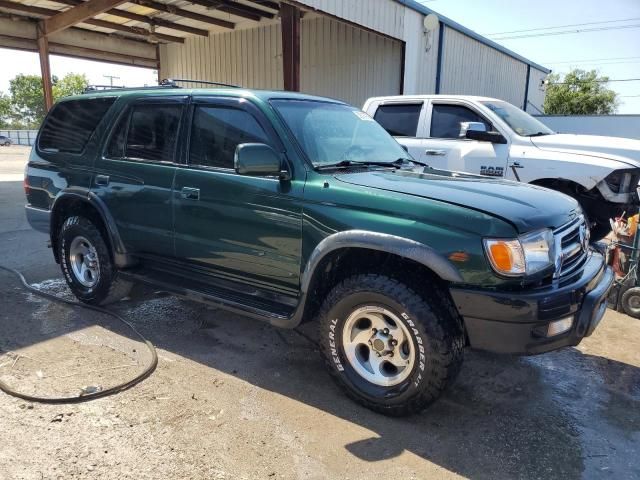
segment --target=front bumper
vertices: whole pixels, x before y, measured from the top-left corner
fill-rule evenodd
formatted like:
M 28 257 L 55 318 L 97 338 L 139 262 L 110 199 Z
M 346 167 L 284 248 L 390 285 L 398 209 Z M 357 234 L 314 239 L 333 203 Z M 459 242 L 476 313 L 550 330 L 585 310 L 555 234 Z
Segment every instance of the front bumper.
M 26 217 L 28 222 L 33 229 L 43 233 L 50 234 L 50 219 L 51 211 L 46 209 L 42 209 L 26 205 L 25 208 Z
M 455 304 L 463 318 L 471 347 L 499 353 L 522 354 L 537 354 L 568 346 L 575 346 L 585 337 L 592 333 L 606 312 L 607 297 L 614 280 L 613 272 L 605 263 L 602 255 L 596 252 L 591 252 L 580 277 L 567 285 L 553 286 L 517 292 L 499 292 L 495 291 L 451 288 L 451 293 Z M 540 334 L 551 322 L 573 316 L 573 324 L 569 330 L 559 335 L 548 337 Z

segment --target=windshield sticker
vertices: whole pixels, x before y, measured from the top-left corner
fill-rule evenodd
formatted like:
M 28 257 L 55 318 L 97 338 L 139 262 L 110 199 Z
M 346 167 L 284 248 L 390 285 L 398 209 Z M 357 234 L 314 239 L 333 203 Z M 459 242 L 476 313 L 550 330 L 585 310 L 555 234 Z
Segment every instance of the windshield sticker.
M 365 112 L 359 111 L 354 110 L 353 112 L 356 116 L 362 120 L 367 121 L 374 121 L 372 117 L 371 117 L 367 114 Z

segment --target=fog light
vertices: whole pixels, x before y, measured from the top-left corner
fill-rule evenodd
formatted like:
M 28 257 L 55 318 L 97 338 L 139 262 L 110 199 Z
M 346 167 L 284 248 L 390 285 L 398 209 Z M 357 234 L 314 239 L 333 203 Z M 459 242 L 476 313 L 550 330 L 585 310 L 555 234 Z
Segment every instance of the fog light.
M 546 336 L 549 337 L 555 336 L 567 332 L 572 327 L 573 321 L 573 316 L 569 317 L 566 317 L 562 319 L 549 323 L 548 326 Z

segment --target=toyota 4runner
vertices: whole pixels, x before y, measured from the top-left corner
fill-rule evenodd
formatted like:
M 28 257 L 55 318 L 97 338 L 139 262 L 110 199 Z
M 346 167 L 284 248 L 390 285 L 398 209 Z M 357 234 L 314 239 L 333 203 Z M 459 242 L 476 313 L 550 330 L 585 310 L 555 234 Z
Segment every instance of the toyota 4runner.
M 331 375 L 350 397 L 371 409 L 394 416 L 418 412 L 438 397 L 459 372 L 465 345 L 494 352 L 535 354 L 577 344 L 591 333 L 603 316 L 613 275 L 600 254 L 589 248 L 588 229 L 577 201 L 563 194 L 537 186 L 434 170 L 418 164 L 374 119 L 357 109 L 337 101 L 294 93 L 223 88 L 197 89 L 161 88 L 113 90 L 65 98 L 54 106 L 43 123 L 26 169 L 27 216 L 33 228 L 48 233 L 55 257 L 71 290 L 81 301 L 102 305 L 125 297 L 133 282 L 147 282 L 184 296 L 263 320 L 277 327 L 295 328 L 302 322 L 318 322 L 320 346 Z

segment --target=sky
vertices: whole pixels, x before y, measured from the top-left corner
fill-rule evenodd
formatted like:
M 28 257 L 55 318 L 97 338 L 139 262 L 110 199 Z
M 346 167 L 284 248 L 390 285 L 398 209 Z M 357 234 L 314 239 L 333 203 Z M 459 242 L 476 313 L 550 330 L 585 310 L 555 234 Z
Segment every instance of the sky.
M 68 73 L 84 73 L 87 77 L 90 84 L 110 85 L 111 79 L 104 75 L 120 77 L 113 79 L 113 85 L 137 86 L 144 85 L 157 85 L 157 75 L 156 70 L 136 67 L 124 66 L 108 63 L 51 55 L 50 62 L 52 75 L 62 77 Z M 3 67 L 0 71 L 0 91 L 7 92 L 9 87 L 9 81 L 19 73 L 40 75 L 39 56 L 35 53 L 0 48 L 0 63 Z
M 420 0 L 426 6 L 451 19 L 558 73 L 565 73 L 572 68 L 595 69 L 612 79 L 640 78 L 640 0 L 535 0 Z M 56 56 L 51 56 L 52 75 L 62 76 L 69 72 L 85 73 L 92 84 L 109 84 L 110 80 L 103 75 L 115 75 L 114 84 L 130 86 L 153 84 L 158 80 L 154 70 L 123 66 Z M 19 73 L 40 74 L 38 56 L 34 53 L 0 49 L 0 91 L 7 91 L 10 79 Z M 640 81 L 611 82 L 608 86 L 620 94 L 618 113 L 625 114 L 631 113 L 640 114 Z M 497 33 L 586 23 L 609 22 L 604 24 L 546 30 L 547 35 L 528 38 L 497 40 L 501 35 L 492 35 Z M 547 33 L 560 30 L 593 28 L 609 25 L 615 29 L 557 35 Z M 636 28 L 619 28 L 635 24 Z M 625 22 L 611 22 L 625 18 Z
M 425 6 L 489 38 L 532 61 L 562 74 L 573 68 L 588 70 L 595 69 L 612 79 L 640 78 L 640 0 L 519 0 L 421 0 Z M 620 104 L 617 114 L 640 114 L 640 81 L 610 82 L 608 87 L 620 94 Z M 490 35 L 503 32 L 588 23 L 592 22 L 610 22 L 599 25 L 591 25 L 500 35 Z M 548 35 L 551 32 L 604 27 L 615 27 L 614 29 L 558 35 Z M 533 33 L 548 33 L 544 36 L 503 40 L 496 40 L 500 37 L 530 34 Z M 637 28 L 619 28 L 628 25 L 637 25 Z M 610 20 L 630 19 L 624 22 L 611 22 Z

